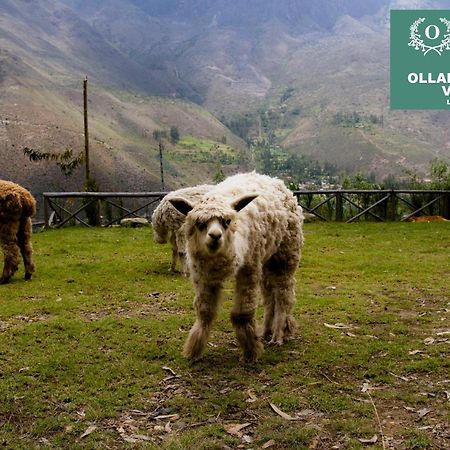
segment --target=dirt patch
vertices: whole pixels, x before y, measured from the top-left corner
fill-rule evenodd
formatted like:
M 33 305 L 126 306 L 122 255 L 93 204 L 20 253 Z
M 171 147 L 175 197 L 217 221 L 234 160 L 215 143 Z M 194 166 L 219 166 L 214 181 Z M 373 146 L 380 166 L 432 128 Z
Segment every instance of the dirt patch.
M 164 293 L 154 292 L 145 294 L 144 297 L 146 301 L 145 303 L 135 302 L 128 302 L 126 306 L 113 306 L 93 311 L 89 311 L 81 312 L 80 315 L 85 319 L 89 321 L 95 321 L 103 319 L 107 317 L 118 318 L 133 318 L 137 317 L 141 318 L 150 316 L 155 317 L 162 317 L 170 315 L 179 315 L 185 313 L 185 309 L 175 304 L 178 298 L 176 294 L 172 293 Z

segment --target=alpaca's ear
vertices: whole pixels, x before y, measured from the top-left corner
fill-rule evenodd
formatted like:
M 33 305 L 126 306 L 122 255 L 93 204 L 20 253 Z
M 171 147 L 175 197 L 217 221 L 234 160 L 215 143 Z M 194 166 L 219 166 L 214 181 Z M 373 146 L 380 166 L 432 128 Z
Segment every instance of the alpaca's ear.
M 170 202 L 181 214 L 186 215 L 193 209 L 193 207 L 190 203 L 183 199 L 179 198 L 174 198 L 169 200 Z
M 258 196 L 257 194 L 253 194 L 249 195 L 246 195 L 233 202 L 231 206 L 234 209 L 238 212 L 242 210 L 244 208 Z

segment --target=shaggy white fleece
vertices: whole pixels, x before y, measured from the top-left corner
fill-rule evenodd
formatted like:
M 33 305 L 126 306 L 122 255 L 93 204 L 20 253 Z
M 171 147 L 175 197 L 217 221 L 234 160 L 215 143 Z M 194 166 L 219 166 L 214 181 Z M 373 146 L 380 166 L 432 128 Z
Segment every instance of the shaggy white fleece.
M 179 260 L 181 273 L 186 276 L 188 272 L 186 261 L 186 247 L 185 234 L 182 228 L 185 221 L 185 216 L 175 209 L 170 202 L 170 199 L 181 197 L 195 204 L 203 197 L 203 195 L 214 187 L 213 185 L 200 185 L 192 187 L 184 188 L 168 193 L 162 200 L 152 215 L 153 237 L 155 242 L 161 244 L 170 242 L 172 247 L 172 262 L 171 267 L 172 271 L 176 270 L 177 261 Z
M 291 313 L 295 298 L 295 272 L 300 260 L 303 241 L 302 225 L 303 221 L 302 210 L 293 194 L 280 180 L 252 172 L 230 177 L 205 194 L 200 202 L 193 204 L 180 197 L 169 199 L 181 213 L 186 215 L 185 229 L 187 240 L 188 263 L 196 293 L 194 304 L 198 315 L 184 348 L 185 355 L 191 359 L 199 358 L 207 342 L 211 325 L 216 313 L 223 282 L 232 275 L 235 279 L 235 296 L 231 318 L 245 361 L 255 361 L 263 350 L 262 342 L 256 331 L 255 312 L 261 292 L 265 307 L 264 334 L 272 344 L 281 345 L 285 337 L 292 333 L 295 323 Z

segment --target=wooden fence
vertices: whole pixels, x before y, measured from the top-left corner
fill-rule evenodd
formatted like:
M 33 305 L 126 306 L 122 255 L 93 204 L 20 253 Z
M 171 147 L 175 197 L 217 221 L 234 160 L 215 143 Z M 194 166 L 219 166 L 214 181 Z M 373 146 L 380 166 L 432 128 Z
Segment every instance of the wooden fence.
M 450 190 L 317 190 L 315 191 L 293 191 L 299 203 L 307 213 L 320 220 L 327 221 L 345 221 L 349 223 L 359 220 L 392 221 L 401 220 L 405 221 L 412 217 L 424 215 L 428 216 L 439 215 L 450 220 Z M 61 227 L 67 224 L 74 224 L 78 223 L 88 227 L 94 225 L 109 226 L 119 223 L 123 218 L 138 217 L 150 217 L 157 204 L 167 194 L 163 192 L 48 192 L 43 194 L 44 206 L 44 221 L 46 227 L 52 226 Z
M 67 224 L 73 224 L 78 223 L 88 227 L 95 225 L 109 226 L 119 223 L 123 218 L 142 217 L 150 217 L 156 205 L 166 194 L 165 192 L 67 192 L 61 193 L 53 192 L 43 193 L 44 209 L 44 221 L 46 227 L 52 226 L 61 227 Z
M 345 221 L 350 223 L 360 219 L 382 221 L 406 221 L 413 217 L 426 215 L 428 216 L 439 215 L 450 220 L 450 191 L 446 190 L 318 190 L 316 191 L 294 191 L 299 203 L 305 211 L 324 221 Z

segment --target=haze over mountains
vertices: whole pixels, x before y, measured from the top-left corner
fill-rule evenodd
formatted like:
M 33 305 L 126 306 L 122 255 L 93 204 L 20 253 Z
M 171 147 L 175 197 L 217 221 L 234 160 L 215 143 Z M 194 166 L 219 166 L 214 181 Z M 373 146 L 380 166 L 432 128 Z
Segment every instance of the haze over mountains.
M 0 4 L 0 159 L 7 162 L 0 167 L 0 178 L 9 178 L 30 186 L 36 191 L 62 188 L 81 189 L 79 176 L 63 179 L 58 169 L 44 163 L 29 163 L 21 151 L 26 146 L 47 151 L 61 151 L 70 146 L 77 152 L 83 149 L 82 120 L 82 80 L 87 74 L 90 88 L 90 121 L 94 173 L 102 189 L 159 190 L 158 142 L 151 136 L 154 130 L 177 127 L 183 139 L 177 144 L 165 143 L 167 152 L 167 178 L 170 188 L 211 179 L 220 161 L 227 172 L 249 167 L 249 150 L 245 141 L 263 139 L 290 152 L 333 163 L 346 172 L 362 171 L 374 173 L 380 178 L 392 173 L 401 173 L 403 167 L 424 168 L 433 157 L 450 158 L 449 111 L 390 111 L 388 105 L 389 75 L 389 8 L 429 8 L 450 9 L 450 1 L 326 0 L 312 2 L 304 0 L 3 0 Z

